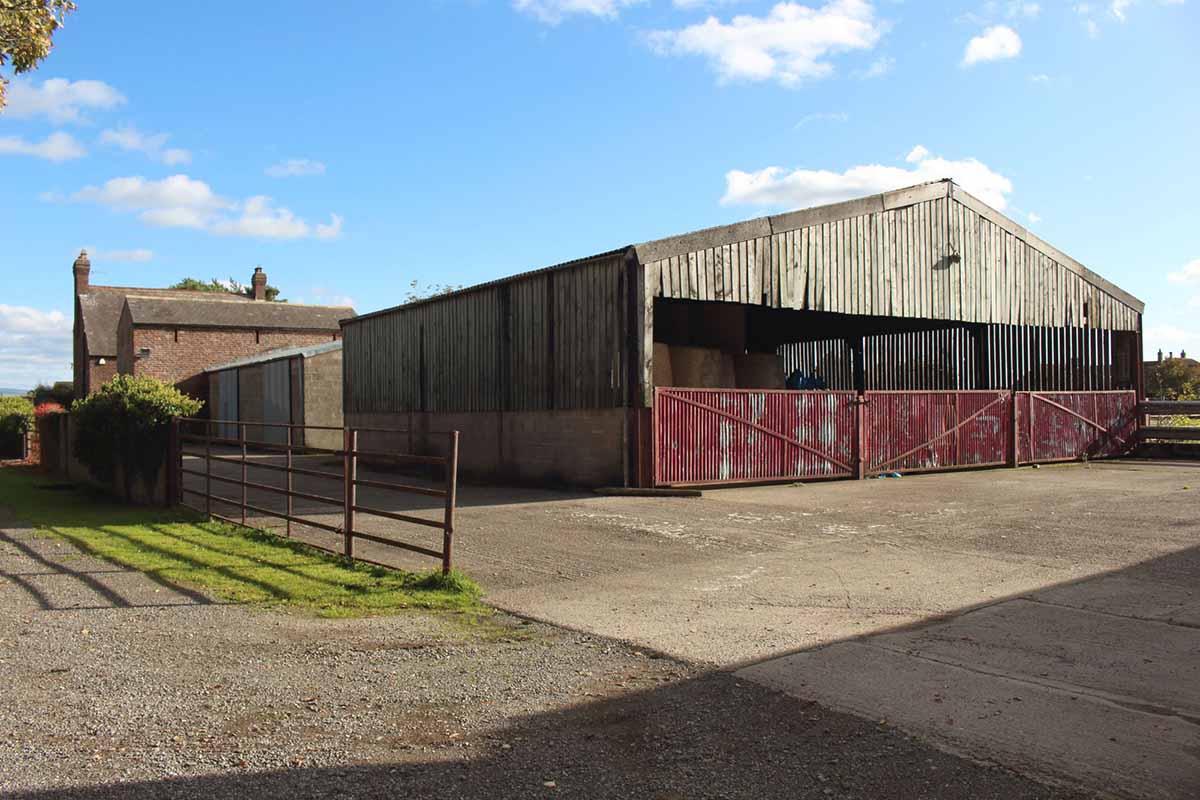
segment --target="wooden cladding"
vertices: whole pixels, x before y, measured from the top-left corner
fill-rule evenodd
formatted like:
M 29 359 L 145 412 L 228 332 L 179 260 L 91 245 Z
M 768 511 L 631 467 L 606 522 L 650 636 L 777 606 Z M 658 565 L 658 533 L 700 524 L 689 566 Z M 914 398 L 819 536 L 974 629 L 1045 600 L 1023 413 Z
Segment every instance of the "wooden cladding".
M 1108 292 L 1044 250 L 955 197 L 941 197 L 909 205 L 762 235 L 736 243 L 718 244 L 645 264 L 651 296 L 854 314 L 1025 326 L 1136 330 L 1139 311 Z
M 628 350 L 624 333 L 628 315 L 623 254 L 611 254 L 556 270 L 544 271 L 449 296 L 442 300 L 411 305 L 356 320 L 344 328 L 346 407 L 347 412 L 450 411 L 517 411 L 616 407 L 626 404 Z

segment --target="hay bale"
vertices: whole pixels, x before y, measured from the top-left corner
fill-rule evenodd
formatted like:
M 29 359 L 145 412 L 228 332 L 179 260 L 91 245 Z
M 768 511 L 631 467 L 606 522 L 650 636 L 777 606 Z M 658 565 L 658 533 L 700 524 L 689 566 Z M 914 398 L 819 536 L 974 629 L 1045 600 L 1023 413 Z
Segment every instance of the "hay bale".
M 782 361 L 778 355 L 765 353 L 749 353 L 735 357 L 736 386 L 740 389 L 785 389 L 785 379 Z
M 656 387 L 670 387 L 675 385 L 671 357 L 671 347 L 664 343 L 654 341 L 653 350 L 653 382 Z
M 671 362 L 675 386 L 694 388 L 736 388 L 736 375 L 733 356 L 713 348 L 678 346 L 671 346 Z

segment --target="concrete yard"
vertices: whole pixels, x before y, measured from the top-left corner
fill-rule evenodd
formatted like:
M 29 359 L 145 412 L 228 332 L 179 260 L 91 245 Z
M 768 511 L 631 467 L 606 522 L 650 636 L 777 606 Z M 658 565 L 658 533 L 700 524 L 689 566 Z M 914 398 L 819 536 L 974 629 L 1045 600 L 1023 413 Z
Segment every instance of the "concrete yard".
M 459 515 L 458 564 L 486 585 L 490 602 L 519 614 L 627 641 L 686 660 L 738 670 L 741 677 L 871 719 L 883 719 L 947 749 L 1107 794 L 1146 797 L 1192 797 L 1200 788 L 1200 465 L 1114 462 L 848 482 L 709 491 L 701 498 L 634 498 L 464 487 Z M 360 554 L 414 566 L 431 562 L 361 543 Z M 430 535 L 371 522 L 363 526 L 432 543 Z M 360 502 L 402 509 L 378 495 Z

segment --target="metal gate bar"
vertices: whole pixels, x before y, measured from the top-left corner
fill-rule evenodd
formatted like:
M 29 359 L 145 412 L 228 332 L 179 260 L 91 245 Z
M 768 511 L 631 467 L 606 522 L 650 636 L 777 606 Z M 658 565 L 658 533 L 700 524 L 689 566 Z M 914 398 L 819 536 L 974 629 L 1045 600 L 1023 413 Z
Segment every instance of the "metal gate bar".
M 360 449 L 358 442 L 359 432 L 396 434 L 408 431 L 310 426 L 279 423 L 179 418 L 171 422 L 171 500 L 209 517 L 246 526 L 249 512 L 286 521 L 286 534 L 291 537 L 293 523 L 340 535 L 343 543 L 340 549 L 309 543 L 315 547 L 374 565 L 389 566 L 355 556 L 354 543 L 360 539 L 441 559 L 444 574 L 452 568 L 456 510 L 459 432 L 446 432 L 446 456 L 433 456 Z M 440 469 L 443 477 L 441 486 L 425 487 L 405 483 L 357 477 L 360 456 L 377 457 L 395 463 L 429 466 Z M 396 493 L 411 494 L 445 499 L 438 519 L 429 519 L 365 505 L 358 501 L 359 486 Z M 442 547 L 438 550 L 369 533 L 358 528 L 359 514 L 442 530 Z M 342 430 L 344 446 L 339 451 L 295 444 L 294 430 Z M 333 525 L 297 515 L 292 501 L 297 498 L 342 509 L 342 525 Z M 342 473 L 296 467 L 293 453 L 334 455 L 342 460 Z M 298 475 L 341 482 L 340 497 L 296 490 L 293 478 Z M 283 496 L 287 504 L 284 512 L 249 503 L 249 490 Z M 258 428 L 286 428 L 286 442 L 248 440 L 246 430 L 248 425 Z M 283 472 L 286 476 L 285 488 L 247 479 L 249 468 Z M 249 462 L 249 449 L 284 455 L 284 464 Z M 240 487 L 238 499 L 214 494 L 212 482 Z M 239 509 L 240 519 L 213 512 L 213 501 Z M 236 477 L 213 474 L 213 463 L 237 467 Z M 214 425 L 225 431 L 234 425 L 239 434 L 237 439 L 213 436 Z M 205 460 L 203 471 L 184 467 L 184 456 Z M 213 444 L 236 447 L 237 456 L 214 454 Z M 203 478 L 203 489 L 185 486 L 184 476 Z M 183 500 L 186 495 L 202 498 L 204 507 L 191 506 Z M 203 451 L 185 450 L 186 443 L 204 443 Z M 182 427 L 202 427 L 203 434 L 183 432 Z

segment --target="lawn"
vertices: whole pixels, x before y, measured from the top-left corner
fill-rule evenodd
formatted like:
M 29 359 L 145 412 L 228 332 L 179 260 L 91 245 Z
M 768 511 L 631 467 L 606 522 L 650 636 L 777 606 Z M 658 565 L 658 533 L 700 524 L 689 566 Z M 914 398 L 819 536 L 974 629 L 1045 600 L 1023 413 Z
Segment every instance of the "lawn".
M 268 533 L 252 531 L 218 522 L 206 522 L 194 513 L 126 506 L 93 491 L 66 485 L 26 468 L 0 468 L 0 504 L 45 533 L 68 541 L 87 553 L 151 575 L 160 580 L 205 589 L 226 600 L 239 603 L 291 607 L 329 617 L 361 616 L 410 609 L 430 609 L 477 613 L 486 611 L 478 602 L 479 588 L 456 572 L 444 580 L 439 571 L 420 575 L 354 563 Z

